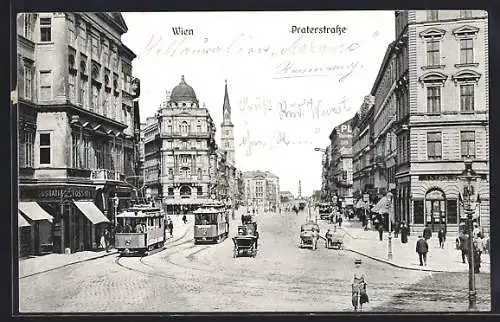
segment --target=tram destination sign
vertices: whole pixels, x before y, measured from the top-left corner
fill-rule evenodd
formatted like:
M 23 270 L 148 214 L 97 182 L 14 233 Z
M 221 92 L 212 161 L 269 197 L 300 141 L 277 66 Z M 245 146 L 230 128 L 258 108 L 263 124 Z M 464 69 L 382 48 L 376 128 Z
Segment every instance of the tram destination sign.
M 21 199 L 38 199 L 42 200 L 53 199 L 60 199 L 62 195 L 66 198 L 79 199 L 92 199 L 96 188 L 90 187 L 21 187 L 20 191 L 20 195 Z

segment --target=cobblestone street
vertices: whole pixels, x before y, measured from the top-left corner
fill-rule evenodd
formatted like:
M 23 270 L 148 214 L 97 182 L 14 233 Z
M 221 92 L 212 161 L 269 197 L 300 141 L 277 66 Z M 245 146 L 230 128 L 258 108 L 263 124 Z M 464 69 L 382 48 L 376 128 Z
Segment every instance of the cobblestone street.
M 239 221 L 232 221 L 229 238 L 217 245 L 193 245 L 191 226 L 185 237 L 174 241 L 163 250 L 155 252 L 147 257 L 120 257 L 113 255 L 26 277 L 20 279 L 20 312 L 201 312 L 224 311 L 352 311 L 350 285 L 355 269 L 366 276 L 370 301 L 362 310 L 367 311 L 465 311 L 467 307 L 467 273 L 434 273 L 396 268 L 351 252 L 325 249 L 323 241 L 318 244 L 318 251 L 298 248 L 300 225 L 305 221 L 306 212 L 298 214 L 264 214 L 256 216 L 260 232 L 259 251 L 256 257 L 232 257 L 233 244 L 231 238 L 235 234 Z M 489 310 L 490 293 L 489 274 L 481 274 L 476 277 L 479 310 Z M 354 259 L 362 259 L 362 265 L 357 270 L 354 266 Z

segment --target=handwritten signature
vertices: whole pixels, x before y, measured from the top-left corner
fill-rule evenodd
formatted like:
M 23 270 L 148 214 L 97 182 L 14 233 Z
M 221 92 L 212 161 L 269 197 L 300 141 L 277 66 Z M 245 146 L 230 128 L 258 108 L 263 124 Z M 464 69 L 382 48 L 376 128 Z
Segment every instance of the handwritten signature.
M 255 148 L 261 148 L 272 149 L 276 148 L 280 146 L 308 145 L 312 145 L 314 143 L 310 140 L 305 139 L 301 140 L 290 139 L 286 133 L 282 131 L 278 131 L 264 141 L 262 140 L 254 139 L 251 135 L 250 130 L 247 128 L 244 135 L 237 146 L 245 148 L 245 152 L 246 156 L 251 156 Z
M 295 100 L 274 100 L 261 96 L 252 98 L 248 97 L 243 97 L 239 103 L 239 108 L 240 112 L 257 113 L 261 113 L 265 116 L 272 115 L 277 115 L 281 121 L 293 119 L 300 119 L 310 117 L 314 120 L 318 120 L 336 114 L 340 114 L 351 110 L 351 105 L 348 103 L 350 98 L 344 96 L 341 100 L 333 104 L 331 104 L 319 99 L 309 98 L 303 98 Z
M 263 44 L 259 43 L 250 35 L 246 33 L 240 33 L 226 44 L 222 44 L 217 41 L 205 37 L 201 39 L 197 37 L 177 37 L 173 38 L 169 35 L 154 34 L 150 35 L 146 45 L 142 50 L 139 50 L 138 59 L 148 56 L 164 57 L 185 56 L 230 55 L 236 54 L 245 55 L 268 55 L 272 57 L 280 56 L 315 55 L 340 55 L 344 53 L 350 53 L 357 50 L 365 44 L 378 37 L 379 32 L 374 32 L 371 37 L 350 43 L 332 44 L 311 40 L 304 35 L 297 36 L 291 44 L 281 47 L 274 44 Z
M 285 60 L 277 65 L 275 68 L 275 75 L 273 79 L 287 78 L 302 77 L 323 76 L 327 76 L 331 74 L 336 74 L 339 78 L 339 82 L 343 82 L 348 76 L 350 76 L 359 65 L 359 61 L 355 61 L 347 64 L 343 64 L 322 66 L 300 66 L 290 60 Z

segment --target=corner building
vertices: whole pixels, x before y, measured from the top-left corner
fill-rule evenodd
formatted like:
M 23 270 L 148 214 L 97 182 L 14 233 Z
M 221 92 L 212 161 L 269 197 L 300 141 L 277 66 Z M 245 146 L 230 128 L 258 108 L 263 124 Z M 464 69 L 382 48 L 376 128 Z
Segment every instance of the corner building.
M 127 206 L 132 196 L 132 189 L 125 178 L 135 175 L 138 132 L 138 111 L 139 81 L 132 77 L 132 60 L 137 56 L 121 42 L 121 35 L 127 32 L 127 27 L 120 13 L 26 13 L 17 15 L 17 49 L 18 131 L 19 203 L 20 215 L 25 216 L 34 230 L 31 252 L 36 253 L 48 251 L 63 252 L 68 249 L 72 252 L 94 248 L 99 237 L 101 224 L 114 222 L 115 208 L 112 198 L 116 193 L 120 199 L 118 209 Z M 43 212 L 53 216 L 53 222 L 42 231 L 37 219 Z
M 446 225 L 448 232 L 456 232 L 459 224 L 465 215 L 459 200 L 458 176 L 464 169 L 464 159 L 471 158 L 473 170 L 482 177 L 474 183 L 481 201 L 476 210 L 479 214 L 479 223 L 488 234 L 490 223 L 489 172 L 488 95 L 488 21 L 486 12 L 479 10 L 426 10 L 420 11 L 396 11 L 396 41 L 401 42 L 403 51 L 407 50 L 409 55 L 403 55 L 402 69 L 397 72 L 403 86 L 399 91 L 396 121 L 398 152 L 396 175 L 396 212 L 399 217 L 408 219 L 413 231 L 421 231 L 427 224 L 435 231 Z M 404 82 L 408 66 L 408 85 Z

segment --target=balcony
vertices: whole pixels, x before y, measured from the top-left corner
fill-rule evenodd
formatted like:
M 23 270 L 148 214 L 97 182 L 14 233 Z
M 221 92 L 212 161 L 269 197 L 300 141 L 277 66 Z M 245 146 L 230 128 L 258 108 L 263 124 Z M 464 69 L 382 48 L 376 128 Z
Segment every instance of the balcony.
M 104 181 L 124 181 L 125 176 L 118 171 L 117 170 L 101 169 L 92 169 L 90 173 L 90 178 L 91 180 Z

